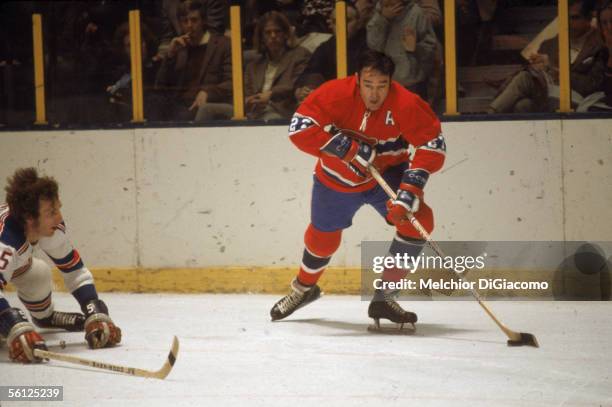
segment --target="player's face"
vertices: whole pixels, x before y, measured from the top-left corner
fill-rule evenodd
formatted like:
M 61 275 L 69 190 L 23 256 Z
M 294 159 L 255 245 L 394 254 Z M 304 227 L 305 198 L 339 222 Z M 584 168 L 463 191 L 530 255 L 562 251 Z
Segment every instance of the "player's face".
M 359 86 L 360 94 L 368 110 L 375 111 L 381 107 L 387 97 L 390 87 L 390 77 L 372 68 L 364 68 L 359 75 Z
M 63 221 L 62 215 L 60 210 L 61 208 L 61 202 L 58 200 L 52 201 L 44 199 L 41 199 L 39 205 L 39 218 L 33 225 L 36 230 L 35 230 L 40 237 L 48 237 L 53 235 L 54 231 L 54 227 Z

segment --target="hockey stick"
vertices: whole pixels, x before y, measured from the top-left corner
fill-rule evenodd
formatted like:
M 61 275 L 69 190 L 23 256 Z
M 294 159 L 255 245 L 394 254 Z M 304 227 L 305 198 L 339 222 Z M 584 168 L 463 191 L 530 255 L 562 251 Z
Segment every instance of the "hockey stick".
M 484 302 L 484 301 L 474 289 L 470 288 L 469 290 L 473 296 L 489 316 L 506 335 L 509 338 L 507 342 L 508 346 L 527 346 L 540 347 L 534 334 L 513 331 L 507 327 L 498 319 Z M 446 257 L 441 249 L 412 213 L 408 210 L 407 217 L 413 226 L 434 251 L 437 255 L 443 258 Z M 390 187 L 375 167 L 370 164 L 368 167 L 371 174 L 391 199 L 396 199 L 396 193 Z M 453 271 L 460 280 L 465 280 L 465 278 L 454 270 Z
M 39 349 L 34 349 L 34 356 L 45 359 L 57 360 L 65 362 L 83 365 L 95 368 L 103 369 L 126 374 L 134 376 L 161 379 L 165 379 L 172 369 L 178 355 L 179 347 L 179 342 L 176 336 L 174 336 L 171 349 L 161 369 L 156 371 L 152 371 L 100 362 L 69 355 L 47 351 Z

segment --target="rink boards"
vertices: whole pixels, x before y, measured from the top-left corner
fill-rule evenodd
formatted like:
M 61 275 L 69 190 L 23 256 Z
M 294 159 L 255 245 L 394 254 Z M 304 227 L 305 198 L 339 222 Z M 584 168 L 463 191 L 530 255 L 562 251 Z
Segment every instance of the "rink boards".
M 283 292 L 301 259 L 303 231 L 308 223 L 314 157 L 301 153 L 288 140 L 285 126 L 25 132 L 2 133 L 5 156 L 0 167 L 0 178 L 4 179 L 20 166 L 36 166 L 59 180 L 63 210 L 71 237 L 102 290 L 127 291 L 228 292 Z M 462 122 L 442 123 L 449 150 L 444 170 L 430 178 L 425 198 L 436 213 L 436 240 L 515 240 L 519 241 L 612 240 L 611 208 L 612 181 L 609 176 L 612 153 L 609 121 L 595 119 L 564 121 Z M 365 208 L 356 215 L 353 227 L 343 233 L 343 242 L 324 278 L 328 292 L 354 293 L 358 290 L 361 241 L 388 240 L 394 233 L 371 208 Z

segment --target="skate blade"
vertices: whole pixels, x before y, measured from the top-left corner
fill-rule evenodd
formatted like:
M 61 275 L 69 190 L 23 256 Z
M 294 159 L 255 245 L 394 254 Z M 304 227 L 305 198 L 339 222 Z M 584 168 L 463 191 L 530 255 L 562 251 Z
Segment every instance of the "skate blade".
M 369 325 L 367 328 L 368 332 L 380 334 L 391 335 L 413 335 L 416 333 L 416 329 L 415 325 L 410 323 L 405 324 L 383 325 L 379 324 L 373 325 Z

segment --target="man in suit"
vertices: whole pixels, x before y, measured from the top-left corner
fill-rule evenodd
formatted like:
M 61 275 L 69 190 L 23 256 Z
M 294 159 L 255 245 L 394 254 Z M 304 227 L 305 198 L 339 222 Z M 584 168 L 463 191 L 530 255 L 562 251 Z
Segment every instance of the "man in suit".
M 161 13 L 162 23 L 160 41 L 157 53 L 153 58 L 156 60 L 165 58 L 169 46 L 172 39 L 178 35 L 185 34 L 177 13 L 179 6 L 185 0 L 162 0 L 161 5 Z M 209 30 L 220 34 L 224 34 L 229 13 L 229 7 L 228 0 L 200 0 L 206 12 L 206 24 Z
M 294 83 L 306 66 L 310 58 L 310 53 L 303 47 L 292 47 L 292 33 L 289 21 L 282 13 L 271 11 L 261 17 L 256 30 L 255 46 L 260 55 L 246 67 L 245 78 L 245 104 L 248 117 L 252 119 L 261 119 L 265 120 L 285 118 L 290 118 L 297 106 L 293 95 Z
M 185 33 L 172 39 L 169 46 L 167 54 L 158 74 L 157 83 L 158 89 L 167 91 L 164 110 L 169 116 L 165 120 L 194 120 L 199 110 L 209 103 L 231 102 L 232 92 L 231 67 L 231 49 L 229 39 L 223 35 L 207 30 L 205 9 L 199 0 L 189 0 L 180 4 L 177 13 L 185 29 Z
M 543 112 L 552 111 L 553 106 L 549 106 L 548 100 L 550 85 L 559 85 L 558 37 L 542 42 L 539 52 L 530 56 L 528 66 L 516 74 L 491 104 L 488 113 L 523 112 Z M 596 30 L 590 26 L 595 5 L 593 0 L 575 0 L 570 2 L 569 14 L 570 20 L 570 78 L 572 90 L 583 96 L 587 96 L 600 89 L 604 75 L 604 65 L 597 56 L 602 47 L 602 41 Z

